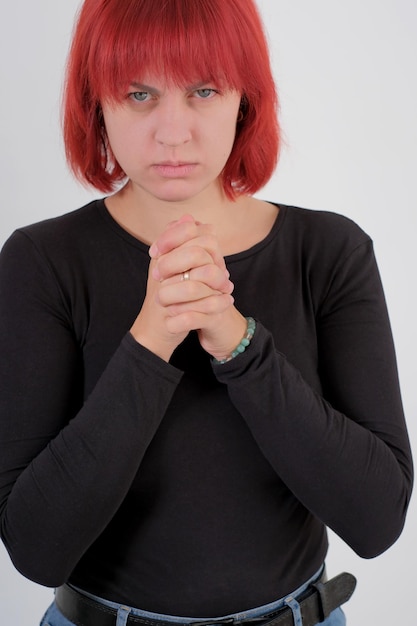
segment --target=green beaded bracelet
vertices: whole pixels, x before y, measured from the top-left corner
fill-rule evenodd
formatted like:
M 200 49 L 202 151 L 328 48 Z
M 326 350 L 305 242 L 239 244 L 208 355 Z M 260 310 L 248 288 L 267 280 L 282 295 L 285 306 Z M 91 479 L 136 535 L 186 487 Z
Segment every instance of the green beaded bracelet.
M 244 352 L 249 345 L 253 337 L 256 327 L 256 323 L 253 317 L 246 317 L 247 325 L 246 333 L 236 348 L 232 351 L 230 355 L 219 360 L 214 358 L 213 360 L 215 364 L 223 364 L 233 359 L 240 354 Z

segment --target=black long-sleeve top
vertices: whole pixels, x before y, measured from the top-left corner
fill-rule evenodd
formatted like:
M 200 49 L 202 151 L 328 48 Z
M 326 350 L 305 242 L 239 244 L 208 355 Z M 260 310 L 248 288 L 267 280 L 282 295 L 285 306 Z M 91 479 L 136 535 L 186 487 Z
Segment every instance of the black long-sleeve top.
M 158 612 L 192 616 L 218 616 L 267 603 L 296 588 L 319 568 L 327 551 L 326 525 L 343 538 L 361 557 L 373 557 L 388 548 L 401 532 L 411 491 L 412 461 L 401 403 L 392 338 L 381 285 L 370 238 L 351 221 L 338 215 L 282 206 L 269 236 L 246 251 L 226 257 L 238 310 L 257 319 L 256 333 L 247 351 L 224 365 L 214 365 L 192 332 L 167 363 L 137 343 L 128 332 L 144 300 L 149 259 L 147 246 L 123 230 L 109 215 L 102 199 L 72 213 L 18 230 L 3 247 L 0 265 L 0 507 L 2 538 L 18 571 L 43 585 L 56 586 L 68 581 L 101 597 Z

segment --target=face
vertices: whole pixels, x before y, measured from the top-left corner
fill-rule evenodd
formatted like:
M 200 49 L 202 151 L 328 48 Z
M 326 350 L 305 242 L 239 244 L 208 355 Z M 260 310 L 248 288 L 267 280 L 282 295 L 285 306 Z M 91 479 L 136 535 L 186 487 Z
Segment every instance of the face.
M 194 198 L 202 193 L 218 192 L 220 186 L 219 177 L 232 150 L 236 129 L 236 123 L 240 102 L 240 94 L 236 91 L 224 90 L 213 84 L 200 82 L 184 87 L 172 85 L 148 75 L 143 82 L 133 82 L 120 102 L 104 102 L 102 105 L 107 134 L 111 148 L 116 159 L 137 191 L 145 193 L 164 201 L 181 202 Z

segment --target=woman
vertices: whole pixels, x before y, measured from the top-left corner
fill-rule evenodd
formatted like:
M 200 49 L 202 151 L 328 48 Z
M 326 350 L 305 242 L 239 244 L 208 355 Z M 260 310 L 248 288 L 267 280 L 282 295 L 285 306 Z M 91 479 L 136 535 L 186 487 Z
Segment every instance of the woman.
M 125 0 L 84 0 L 69 57 L 64 108 L 64 134 L 69 163 L 78 177 L 107 195 L 75 212 L 16 231 L 3 248 L 0 269 L 1 300 L 2 449 L 0 478 L 2 537 L 16 568 L 35 582 L 57 588 L 56 599 L 41 622 L 49 626 L 229 622 L 338 626 L 345 623 L 340 605 L 349 598 L 355 583 L 348 574 L 326 582 L 323 564 L 327 549 L 326 526 L 333 528 L 361 557 L 373 557 L 387 549 L 402 531 L 412 484 L 412 462 L 399 391 L 392 339 L 382 290 L 369 236 L 344 217 L 259 201 L 252 195 L 266 183 L 275 168 L 279 145 L 275 92 L 262 25 L 252 0 Z

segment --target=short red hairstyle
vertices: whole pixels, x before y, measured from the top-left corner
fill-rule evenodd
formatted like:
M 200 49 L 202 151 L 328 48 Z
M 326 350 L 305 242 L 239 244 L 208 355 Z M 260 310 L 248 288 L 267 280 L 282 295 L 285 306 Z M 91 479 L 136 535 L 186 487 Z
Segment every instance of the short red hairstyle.
M 270 65 L 269 52 L 260 16 L 253 0 L 85 0 L 79 14 L 68 59 L 63 108 L 63 132 L 68 163 L 78 179 L 108 194 L 127 177 L 113 156 L 108 142 L 100 104 L 105 99 L 120 99 L 123 89 L 146 72 L 158 73 L 180 85 L 188 84 L 198 79 L 223 83 L 242 94 L 242 120 L 238 122 L 234 146 L 222 173 L 223 188 L 227 196 L 232 199 L 241 194 L 251 194 L 257 191 L 269 180 L 276 166 L 279 148 L 279 128 L 277 118 L 277 96 Z

